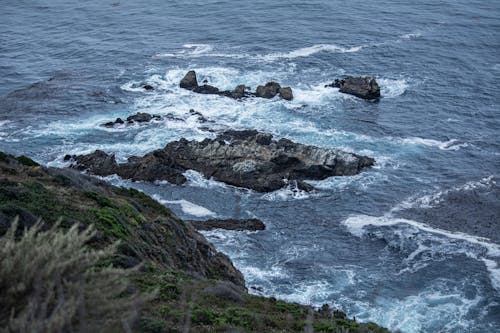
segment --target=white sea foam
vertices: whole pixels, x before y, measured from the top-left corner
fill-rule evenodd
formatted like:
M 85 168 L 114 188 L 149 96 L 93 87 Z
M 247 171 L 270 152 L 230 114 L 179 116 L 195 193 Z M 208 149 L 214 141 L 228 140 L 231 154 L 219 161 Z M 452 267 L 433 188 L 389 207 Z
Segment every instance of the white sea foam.
M 187 181 L 188 179 L 187 185 L 190 186 L 205 188 L 215 188 L 217 187 L 222 188 L 228 188 L 229 185 L 226 184 L 215 180 L 206 178 L 203 174 L 194 170 L 186 170 L 183 175 L 186 177 Z
M 374 321 L 392 330 L 400 330 L 403 332 L 424 332 L 429 330 L 428 324 L 434 325 L 438 324 L 441 328 L 440 332 L 461 331 L 470 326 L 468 316 L 471 309 L 476 308 L 482 299 L 479 295 L 471 299 L 466 298 L 462 290 L 456 289 L 442 292 L 447 289 L 444 285 L 444 281 L 438 280 L 434 285 L 416 295 L 412 295 L 401 299 L 387 298 L 381 295 L 375 299 L 374 304 L 358 301 L 359 309 L 356 318 L 366 321 Z
M 282 59 L 292 59 L 302 57 L 308 57 L 312 55 L 316 54 L 320 52 L 345 53 L 351 53 L 360 51 L 364 46 L 347 47 L 343 47 L 335 44 L 319 44 L 308 47 L 301 48 L 285 53 L 274 53 L 262 56 L 260 58 L 267 61 L 274 61 Z
M 281 201 L 298 200 L 307 199 L 311 197 L 312 193 L 299 189 L 295 182 L 291 182 L 281 189 L 262 195 L 261 198 L 268 201 Z
M 454 247 L 450 253 L 456 253 L 461 252 L 468 256 L 477 260 L 483 260 L 490 274 L 491 281 L 492 285 L 500 292 L 499 286 L 500 270 L 492 258 L 500 258 L 500 245 L 493 243 L 488 239 L 483 237 L 475 236 L 460 232 L 454 232 L 432 227 L 423 223 L 407 219 L 393 217 L 389 214 L 379 217 L 364 215 L 354 215 L 349 217 L 342 222 L 353 235 L 361 237 L 367 232 L 366 226 L 387 227 L 399 225 L 407 225 L 415 228 L 420 232 L 424 232 L 445 237 L 445 238 L 457 241 L 463 241 L 474 246 L 479 246 L 487 251 L 483 254 L 462 247 L 458 248 Z M 445 252 L 447 252 L 448 247 L 444 246 Z M 413 267 L 413 270 L 418 269 L 418 267 Z M 418 253 L 418 250 L 414 255 L 415 257 Z M 420 251 L 425 250 L 421 247 Z M 434 247 L 433 251 L 437 250 Z M 427 265 L 424 262 L 423 266 Z
M 184 44 L 183 47 L 184 49 L 180 51 L 173 53 L 159 53 L 154 56 L 159 58 L 166 57 L 174 57 L 197 56 L 204 55 L 208 53 L 213 50 L 213 46 L 208 44 Z
M 414 39 L 422 36 L 422 33 L 416 32 L 418 33 L 412 33 L 404 34 L 400 36 L 398 36 L 402 39 Z
M 216 213 L 204 207 L 183 199 L 179 200 L 163 200 L 160 196 L 155 194 L 153 198 L 163 205 L 180 205 L 183 212 L 189 215 L 200 217 L 207 217 L 205 216 L 215 217 Z
M 407 90 L 409 86 L 407 79 L 396 79 L 380 78 L 376 78 L 381 90 L 381 94 L 383 98 L 392 98 L 400 96 L 404 94 Z
M 391 212 L 399 211 L 411 208 L 431 208 L 443 202 L 445 196 L 453 192 L 457 192 L 470 191 L 480 189 L 488 189 L 497 184 L 494 176 L 490 176 L 482 178 L 478 181 L 470 181 L 462 185 L 458 185 L 448 189 L 444 190 L 440 190 L 433 193 L 423 195 L 421 194 L 414 195 L 404 200 L 393 208 Z
M 440 148 L 438 149 L 443 150 L 448 150 L 455 151 L 468 146 L 468 143 L 464 142 L 460 142 L 459 140 L 455 139 L 451 139 L 446 141 L 442 141 L 417 137 L 407 137 L 405 138 L 401 138 L 397 139 L 403 144 L 412 145 L 421 145 Z

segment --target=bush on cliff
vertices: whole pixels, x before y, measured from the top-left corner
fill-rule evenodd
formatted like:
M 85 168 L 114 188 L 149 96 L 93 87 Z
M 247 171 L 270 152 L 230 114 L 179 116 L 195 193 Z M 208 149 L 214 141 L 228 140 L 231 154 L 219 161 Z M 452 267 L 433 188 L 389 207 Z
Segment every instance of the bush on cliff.
M 17 220 L 0 240 L 0 332 L 106 332 L 129 331 L 138 310 L 147 297 L 130 289 L 129 277 L 131 270 L 116 269 L 103 264 L 114 252 L 116 244 L 99 251 L 89 248 L 85 245 L 95 235 L 91 227 L 79 233 L 77 224 L 64 232 L 57 225 L 47 230 L 42 230 L 40 223 L 27 230 L 19 231 Z

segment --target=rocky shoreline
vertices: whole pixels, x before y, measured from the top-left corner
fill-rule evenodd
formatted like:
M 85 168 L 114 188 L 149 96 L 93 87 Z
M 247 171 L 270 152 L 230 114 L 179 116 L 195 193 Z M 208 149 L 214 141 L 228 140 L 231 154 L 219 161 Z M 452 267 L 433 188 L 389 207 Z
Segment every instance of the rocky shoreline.
M 312 327 L 318 331 L 337 331 L 386 333 L 390 331 L 373 323 L 361 323 L 349 318 L 344 312 L 325 306 L 318 310 L 307 306 L 248 294 L 242 274 L 233 265 L 228 257 L 221 253 L 189 224 L 177 218 L 170 210 L 143 193 L 133 189 L 115 187 L 100 180 L 70 169 L 46 168 L 25 156 L 17 157 L 0 152 L 0 238 L 4 235 L 17 216 L 21 227 L 30 228 L 40 220 L 45 229 L 55 226 L 64 230 L 76 224 L 82 230 L 93 224 L 98 231 L 88 244 L 90 248 L 99 249 L 120 240 L 117 252 L 112 261 L 113 266 L 125 268 L 135 267 L 131 278 L 133 288 L 154 294 L 140 309 L 139 316 L 133 327 L 134 332 L 152 333 L 185 331 L 186 326 L 190 331 L 253 332 L 303 332 L 305 327 Z M 264 228 L 255 220 L 233 222 L 233 225 L 243 225 Z M 213 226 L 220 226 L 221 221 L 208 221 Z

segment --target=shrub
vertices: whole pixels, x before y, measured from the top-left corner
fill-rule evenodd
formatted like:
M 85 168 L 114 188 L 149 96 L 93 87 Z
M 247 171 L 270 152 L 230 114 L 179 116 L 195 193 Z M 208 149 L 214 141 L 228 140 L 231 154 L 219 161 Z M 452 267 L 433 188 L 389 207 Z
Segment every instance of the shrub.
M 147 297 L 131 290 L 128 278 L 131 270 L 124 270 L 111 267 L 102 267 L 100 263 L 113 254 L 116 244 L 98 252 L 85 246 L 94 233 L 91 227 L 79 233 L 76 225 L 66 231 L 58 230 L 58 224 L 43 232 L 38 224 L 16 237 L 17 221 L 15 221 L 5 235 L 0 240 L 0 332 L 106 332 L 129 331 L 139 307 L 146 301 Z

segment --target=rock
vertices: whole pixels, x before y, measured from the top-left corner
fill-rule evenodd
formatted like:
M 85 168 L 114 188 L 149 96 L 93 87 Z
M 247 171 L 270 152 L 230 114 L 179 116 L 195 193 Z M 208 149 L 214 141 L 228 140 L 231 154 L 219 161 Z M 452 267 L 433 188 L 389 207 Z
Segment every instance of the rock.
M 149 91 L 155 90 L 154 89 L 154 87 L 148 84 L 146 84 L 142 86 L 144 90 Z
M 278 83 L 274 82 L 269 82 L 264 86 L 258 86 L 255 94 L 257 97 L 268 98 L 268 99 L 273 98 L 278 94 L 281 87 Z
M 152 120 L 160 120 L 162 116 L 158 115 L 153 115 L 146 113 L 142 113 L 140 112 L 126 118 L 126 121 L 129 124 L 136 122 L 142 123 L 143 122 L 148 122 Z M 118 124 L 124 124 L 125 122 L 121 118 L 117 118 L 114 122 L 110 121 L 103 124 L 100 126 L 109 127 L 113 127 Z
M 219 89 L 216 87 L 207 84 L 203 84 L 205 85 L 195 87 L 191 90 L 197 93 L 204 94 L 219 94 Z
M 216 229 L 221 229 L 239 231 L 252 231 L 265 230 L 265 226 L 263 222 L 257 219 L 211 219 L 204 221 L 187 221 L 197 230 L 204 230 L 204 231 Z
M 202 123 L 209 122 L 209 120 L 205 118 L 205 116 L 199 112 L 194 110 L 195 109 L 190 109 L 189 112 L 192 116 L 193 115 L 197 116 L 197 120 Z
M 71 159 L 75 162 L 74 167 L 80 170 L 87 170 L 93 174 L 104 176 L 114 174 L 118 168 L 118 164 L 117 164 L 115 159 L 114 154 L 109 155 L 104 152 L 100 150 L 96 150 L 96 151 L 90 154 L 85 155 L 73 156 L 66 155 L 64 160 L 71 160 Z
M 189 71 L 180 82 L 180 87 L 185 89 L 192 90 L 197 87 L 198 87 L 197 77 L 196 76 L 196 72 L 194 71 Z
M 163 149 L 159 149 L 140 157 L 130 157 L 126 163 L 117 164 L 113 156 L 100 151 L 87 155 L 73 157 L 77 168 L 101 175 L 117 174 L 123 178 L 146 181 L 165 180 L 175 184 L 183 184 L 186 180 L 182 173 L 190 169 L 231 185 L 252 189 L 259 192 L 270 192 L 281 188 L 294 181 L 298 188 L 304 190 L 313 190 L 312 186 L 305 183 L 305 179 L 318 180 L 333 176 L 353 175 L 374 164 L 374 159 L 332 148 L 322 148 L 295 143 L 287 139 L 273 140 L 270 134 L 249 130 L 245 131 L 227 131 L 214 138 L 201 141 L 181 139 L 167 144 Z
M 250 93 L 250 88 L 244 85 L 239 85 L 233 90 L 221 90 L 214 86 L 208 85 L 208 80 L 204 80 L 202 86 L 198 85 L 197 79 L 195 71 L 189 71 L 180 82 L 180 87 L 201 94 L 210 94 L 229 97 L 235 99 L 240 99 L 252 96 L 267 98 L 272 98 L 279 94 L 283 99 L 290 100 L 294 98 L 290 87 L 281 88 L 279 84 L 275 82 L 269 82 L 264 86 L 259 86 L 256 93 Z
M 126 122 L 127 120 L 127 123 L 139 122 L 140 123 L 144 122 L 148 122 L 154 119 L 154 120 L 158 120 L 161 119 L 161 116 L 157 115 L 152 115 L 147 113 L 139 112 L 134 115 L 127 117 Z
M 290 87 L 279 88 L 279 93 L 280 97 L 286 100 L 291 100 L 293 99 L 293 95 L 292 90 Z
M 347 77 L 343 79 L 337 79 L 331 84 L 324 87 L 334 87 L 339 88 L 339 92 L 350 94 L 368 100 L 377 99 L 381 97 L 380 88 L 378 84 L 374 78 L 370 77 Z

